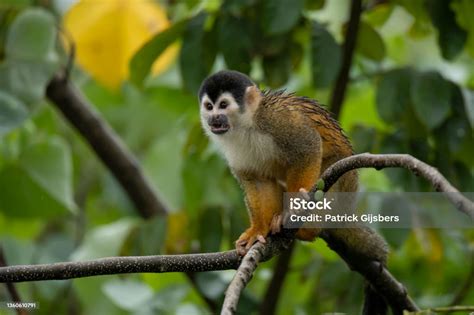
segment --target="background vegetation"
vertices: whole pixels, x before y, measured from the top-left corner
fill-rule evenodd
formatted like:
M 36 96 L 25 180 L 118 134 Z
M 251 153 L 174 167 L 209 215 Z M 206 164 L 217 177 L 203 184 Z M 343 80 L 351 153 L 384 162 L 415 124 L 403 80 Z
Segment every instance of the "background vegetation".
M 82 1 L 76 6 L 65 0 L 3 0 L 0 6 L 0 240 L 8 264 L 26 264 L 88 259 L 117 255 L 144 255 L 218 251 L 233 248 L 233 243 L 248 223 L 241 192 L 222 159 L 200 131 L 196 93 L 202 80 L 211 72 L 226 68 L 246 72 L 264 88 L 284 88 L 319 100 L 323 104 L 338 106 L 332 94 L 345 64 L 344 45 L 351 2 L 315 0 L 134 1 L 130 0 Z M 358 152 L 387 153 L 408 153 L 436 167 L 461 191 L 474 191 L 474 2 L 470 0 L 394 0 L 390 1 L 363 1 L 360 23 L 344 101 L 336 113 Z M 192 280 L 184 274 L 149 274 L 87 278 L 73 281 L 26 283 L 16 285 L 24 301 L 40 302 L 39 314 L 207 314 L 214 303 L 220 306 L 225 288 L 234 272 L 197 273 Z M 453 304 L 474 304 L 474 294 L 471 285 L 474 280 L 473 232 L 469 230 L 380 230 L 391 246 L 389 269 L 406 287 L 421 308 Z M 53 74 L 66 65 L 73 42 L 77 53 L 71 79 L 136 155 L 147 176 L 172 213 L 147 220 L 142 219 L 110 173 L 96 157 L 81 137 L 45 99 L 45 89 Z M 285 268 L 285 281 L 278 303 L 278 314 L 312 314 L 333 311 L 358 313 L 362 299 L 362 278 L 348 269 L 340 259 L 319 240 L 313 243 L 298 243 Z M 362 189 L 381 191 L 431 191 L 430 186 L 403 170 L 360 171 Z M 256 310 L 274 273 L 276 258 L 260 267 L 240 303 L 243 315 Z M 1 287 L 0 301 L 10 300 L 5 289 Z

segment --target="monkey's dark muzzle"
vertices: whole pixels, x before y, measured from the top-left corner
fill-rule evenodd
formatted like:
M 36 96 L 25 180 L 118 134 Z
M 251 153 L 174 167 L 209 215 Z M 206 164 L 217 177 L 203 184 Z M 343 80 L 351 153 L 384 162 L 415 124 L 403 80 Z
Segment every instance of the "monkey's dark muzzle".
M 227 116 L 222 114 L 218 114 L 220 115 L 215 115 L 210 117 L 208 120 L 208 124 L 210 127 L 211 131 L 215 134 L 223 134 L 227 132 L 230 128 L 230 126 L 228 122 Z

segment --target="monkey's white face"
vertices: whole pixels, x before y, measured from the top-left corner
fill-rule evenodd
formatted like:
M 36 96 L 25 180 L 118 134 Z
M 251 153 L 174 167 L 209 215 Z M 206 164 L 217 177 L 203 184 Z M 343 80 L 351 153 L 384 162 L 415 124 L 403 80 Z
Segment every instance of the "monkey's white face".
M 230 92 L 224 92 L 217 98 L 215 102 L 212 101 L 207 94 L 203 95 L 200 106 L 200 112 L 202 125 L 205 131 L 209 134 L 221 135 L 232 132 L 239 128 L 242 124 L 242 119 L 244 115 L 243 110 L 236 101 Z

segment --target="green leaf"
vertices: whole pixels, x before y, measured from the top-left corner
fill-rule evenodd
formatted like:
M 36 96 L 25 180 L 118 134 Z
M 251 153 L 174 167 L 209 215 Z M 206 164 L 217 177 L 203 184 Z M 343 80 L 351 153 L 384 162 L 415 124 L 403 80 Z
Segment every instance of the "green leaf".
M 318 191 L 315 191 L 314 196 L 313 195 L 314 200 L 319 201 L 323 200 L 324 196 L 324 191 L 320 190 L 316 190 Z
M 58 66 L 57 62 L 26 60 L 21 60 L 11 59 L 0 64 L 0 86 L 26 103 L 30 107 L 34 103 L 44 99 L 45 91 L 47 85 Z
M 403 245 L 408 238 L 410 234 L 411 230 L 409 229 L 404 229 L 400 228 L 394 229 L 390 229 L 386 228 L 388 229 L 381 229 L 381 232 L 384 238 L 390 246 L 391 248 L 398 249 Z M 397 204 L 397 202 L 394 203 Z
M 144 80 L 150 72 L 151 67 L 156 59 L 173 43 L 181 36 L 184 31 L 188 21 L 185 19 L 174 24 L 165 30 L 159 33 L 146 43 L 140 49 L 133 57 L 129 64 L 130 72 L 130 81 L 139 86 L 142 86 Z
M 451 166 L 453 166 L 453 170 L 456 175 L 457 179 L 457 183 L 453 184 L 457 187 L 460 187 L 462 191 L 470 192 L 474 191 L 474 182 L 472 179 L 474 174 L 473 173 L 472 168 L 470 170 L 465 164 L 459 163 L 455 163 Z M 471 161 L 471 165 L 472 167 L 472 162 Z M 451 176 L 450 179 L 451 181 Z
M 341 61 L 341 49 L 333 37 L 324 26 L 314 21 L 312 28 L 311 45 L 311 66 L 313 83 L 316 88 L 325 88 L 331 85 L 339 72 Z
M 81 306 L 81 310 L 86 314 L 100 314 L 123 315 L 124 311 L 111 301 L 105 294 L 103 290 L 103 285 L 111 280 L 107 277 L 90 277 L 86 278 L 79 278 L 71 282 L 75 293 Z
M 396 69 L 385 73 L 380 81 L 378 82 L 376 94 L 376 103 L 379 116 L 387 123 L 396 123 L 406 111 L 410 103 L 410 92 L 411 78 L 413 74 L 412 70 L 408 68 L 402 68 L 400 69 Z
M 217 41 L 214 30 L 208 31 L 205 30 L 205 25 L 208 15 L 204 13 L 201 13 L 189 21 L 183 37 L 183 42 L 180 53 L 180 70 L 184 85 L 187 89 L 197 95 L 197 93 L 201 83 L 209 73 L 215 60 L 217 49 Z
M 208 184 L 209 178 L 205 175 L 212 171 L 217 171 L 211 167 L 213 166 L 205 162 L 202 154 L 208 145 L 209 139 L 204 134 L 200 123 L 196 123 L 189 131 L 187 140 L 184 149 L 185 158 L 182 173 L 184 194 L 184 207 L 188 213 L 193 214 L 202 206 Z
M 53 138 L 46 142 L 33 145 L 26 148 L 21 154 L 17 164 L 11 165 L 7 165 L 0 174 L 0 185 L 3 189 L 0 199 L 0 207 L 7 215 L 25 217 L 50 217 L 63 214 L 68 211 L 73 211 L 76 209 L 72 197 L 72 171 L 70 154 L 66 145 L 57 139 Z
M 177 125 L 159 139 L 155 143 L 144 159 L 143 164 L 147 174 L 150 174 L 152 183 L 162 195 L 160 196 L 173 212 L 181 209 L 183 201 L 182 195 L 183 183 L 180 175 L 183 163 L 182 148 L 185 141 L 185 131 L 181 125 Z
M 20 157 L 20 163 L 30 176 L 33 179 L 46 191 L 65 206 L 70 209 L 75 209 L 73 198 L 72 183 L 72 172 L 71 157 L 69 149 L 65 143 L 58 138 L 51 138 L 46 142 L 37 144 L 29 147 L 24 150 Z
M 382 61 L 386 55 L 386 51 L 384 43 L 382 38 L 378 32 L 370 25 L 361 21 L 359 28 L 359 31 L 357 39 L 357 51 L 364 56 L 375 61 Z
M 122 280 L 114 279 L 105 283 L 102 287 L 104 294 L 118 306 L 123 309 L 131 311 L 136 311 L 139 309 L 152 302 L 153 294 L 153 290 L 149 286 L 142 282 L 129 279 Z
M 304 0 L 294 0 L 290 3 L 286 0 L 264 0 L 263 7 L 263 11 L 262 22 L 264 33 L 271 35 L 279 34 L 287 32 L 295 26 L 300 18 L 304 5 Z
M 221 6 L 220 10 L 236 15 L 240 14 L 241 11 L 250 7 L 254 5 L 255 4 L 255 0 L 224 0 Z
M 428 14 L 425 7 L 425 0 L 396 0 L 393 2 L 401 6 L 413 16 L 414 20 L 412 25 L 408 33 L 411 36 L 415 38 L 422 38 L 430 34 L 431 30 L 431 27 L 429 19 Z
M 474 56 L 474 21 L 473 17 L 472 12 L 474 12 L 474 1 L 470 0 L 453 0 L 451 4 L 451 8 L 452 8 L 456 15 L 456 21 L 460 27 L 467 31 L 468 35 L 466 46 L 471 56 Z
M 204 211 L 199 218 L 200 222 L 199 227 L 199 238 L 201 245 L 200 251 L 204 252 L 212 252 L 219 251 L 223 232 L 222 221 L 221 209 L 212 207 L 204 210 Z
M 450 83 L 442 77 L 439 73 L 431 71 L 418 74 L 413 77 L 410 93 L 416 115 L 419 119 L 428 129 L 432 129 L 440 125 L 446 119 L 450 112 L 452 89 Z
M 292 64 L 291 55 L 285 51 L 280 54 L 276 56 L 272 56 L 264 57 L 262 64 L 264 73 L 265 81 L 270 87 L 275 88 L 281 87 L 283 85 L 289 80 L 291 73 L 292 68 Z
M 177 281 L 173 283 L 166 286 L 159 290 L 153 299 L 152 304 L 153 308 L 155 308 L 166 313 L 176 308 L 183 303 L 183 299 L 185 298 L 189 291 L 189 284 L 178 283 Z M 160 314 L 162 312 L 157 312 Z
M 290 47 L 291 66 L 293 70 L 294 70 L 298 69 L 301 64 L 302 63 L 305 56 L 304 46 L 301 44 L 293 41 L 291 49 Z
M 0 209 L 7 217 L 20 217 L 27 218 L 34 217 L 46 219 L 57 217 L 66 213 L 67 208 L 51 196 L 39 184 L 33 180 L 25 170 L 16 165 L 9 165 L 0 170 L 0 187 L 2 187 L 2 192 L 0 195 Z
M 394 5 L 390 3 L 379 3 L 371 8 L 371 9 L 364 12 L 364 20 L 375 26 L 383 26 L 388 19 L 389 19 L 391 15 L 394 10 Z
M 131 232 L 122 249 L 121 254 L 126 255 L 155 255 L 161 252 L 163 248 L 164 248 L 167 230 L 167 220 L 161 216 L 156 216 L 135 227 L 133 231 Z
M 76 261 L 80 261 L 93 259 L 110 256 L 118 256 L 124 242 L 132 228 L 133 228 L 137 225 L 138 221 L 133 219 L 125 218 L 110 224 L 100 226 L 92 230 L 87 233 L 84 240 L 81 245 L 71 256 L 71 260 Z
M 305 0 L 304 3 L 304 8 L 307 10 L 319 10 L 323 8 L 325 4 L 325 0 Z
M 22 124 L 28 117 L 29 113 L 24 104 L 17 99 L 11 95 L 5 92 L 0 90 L 0 137 L 15 128 Z
M 319 179 L 316 184 L 316 189 L 321 191 L 324 190 L 325 184 L 324 180 L 320 179 Z
M 38 249 L 38 247 L 33 239 L 27 239 L 12 238 L 11 236 L 2 237 L 1 245 L 5 255 L 7 262 L 11 265 L 31 264 Z
M 311 248 L 311 250 L 318 253 L 318 255 L 321 255 L 322 259 L 326 261 L 333 262 L 338 260 L 339 258 L 337 254 L 332 250 L 329 247 L 325 242 L 318 238 L 316 241 L 309 243 L 305 243 L 305 246 L 307 246 Z
M 37 218 L 27 217 L 19 219 L 12 217 L 6 217 L 0 209 L 0 238 L 4 239 L 6 236 L 10 236 L 16 239 L 25 239 L 34 240 L 44 228 L 44 223 L 42 218 Z
M 450 60 L 454 59 L 463 50 L 467 37 L 466 31 L 460 28 L 456 22 L 454 13 L 450 6 L 451 2 L 447 0 L 443 1 L 433 0 L 429 0 L 427 3 L 429 13 L 433 23 L 438 31 L 438 44 L 440 47 L 443 58 Z
M 462 161 L 467 165 L 474 165 L 472 158 L 474 154 L 474 135 L 469 118 L 469 113 L 466 104 L 467 100 L 460 86 L 450 82 L 452 89 L 452 93 L 451 106 L 452 110 L 448 119 L 443 122 L 433 133 L 438 152 L 442 150 L 442 154 L 449 159 L 446 166 L 451 169 L 454 160 Z M 445 175 L 449 176 L 449 172 Z
M 262 36 L 262 34 L 258 34 L 257 45 L 258 43 L 258 51 L 264 56 L 273 56 L 277 55 L 281 53 L 286 49 L 288 51 L 287 47 L 289 42 L 292 38 L 291 34 L 287 34 L 271 36 Z
M 474 91 L 472 90 L 467 89 L 463 89 L 462 92 L 464 100 L 464 103 L 466 114 L 472 129 L 474 129 Z
M 31 5 L 32 0 L 3 0 L 2 3 L 2 5 L 6 7 L 9 6 L 24 7 Z
M 36 7 L 27 9 L 20 13 L 10 26 L 9 31 L 7 35 L 5 52 L 7 59 L 17 59 L 39 61 L 56 61 L 57 57 L 55 53 L 54 46 L 57 34 L 56 33 L 55 19 L 53 15 L 44 9 Z
M 213 300 L 217 300 L 222 297 L 225 290 L 227 286 L 227 281 L 223 278 L 222 273 L 216 272 L 206 272 L 202 273 L 196 273 L 196 283 L 202 293 L 208 298 Z
M 375 128 L 371 127 L 366 127 L 360 124 L 356 124 L 351 130 L 350 133 L 352 142 L 356 152 L 369 152 L 373 151 L 374 144 L 376 139 L 377 132 Z
M 235 17 L 227 14 L 220 17 L 215 25 L 218 27 L 218 46 L 224 57 L 225 62 L 228 68 L 249 74 L 250 70 L 251 56 L 253 44 L 252 42 L 250 24 L 251 22 L 243 18 Z

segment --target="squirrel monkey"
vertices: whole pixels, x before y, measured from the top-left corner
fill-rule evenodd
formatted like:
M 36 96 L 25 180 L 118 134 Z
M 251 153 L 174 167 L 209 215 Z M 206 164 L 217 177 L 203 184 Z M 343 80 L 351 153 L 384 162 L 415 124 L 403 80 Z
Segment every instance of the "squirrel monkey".
M 235 71 L 221 71 L 205 79 L 199 91 L 200 115 L 203 128 L 206 133 L 219 147 L 226 159 L 233 174 L 237 179 L 245 192 L 245 199 L 250 218 L 250 227 L 236 240 L 236 250 L 243 256 L 256 241 L 265 242 L 266 236 L 280 231 L 282 221 L 283 193 L 309 191 L 317 181 L 324 170 L 337 161 L 353 154 L 352 146 L 336 120 L 331 117 L 330 113 L 313 100 L 280 91 L 262 91 L 245 75 Z M 386 245 L 382 238 L 368 228 L 355 229 L 328 229 L 327 233 L 341 241 L 356 252 L 385 264 L 387 252 Z M 358 181 L 356 171 L 350 171 L 341 177 L 330 191 L 357 192 Z M 296 238 L 312 242 L 322 230 L 303 228 L 297 231 Z
M 199 95 L 201 123 L 205 132 L 217 145 L 225 157 L 233 174 L 237 178 L 245 193 L 245 199 L 250 218 L 250 227 L 236 240 L 236 249 L 240 255 L 244 255 L 256 241 L 265 243 L 265 236 L 279 232 L 282 224 L 283 192 L 309 192 L 324 170 L 337 161 L 353 154 L 352 146 L 336 120 L 331 117 L 330 113 L 313 100 L 280 91 L 262 91 L 244 74 L 234 71 L 220 71 L 204 80 L 200 88 Z M 383 267 L 386 263 L 387 249 L 385 241 L 371 229 L 362 227 L 349 229 L 326 229 L 325 231 L 333 241 L 344 244 L 344 250 L 364 263 L 379 262 Z M 386 314 L 387 308 L 384 299 L 367 284 L 363 314 Z M 358 180 L 356 171 L 350 171 L 342 176 L 332 187 L 330 191 L 357 192 Z M 321 233 L 321 229 L 300 228 L 295 235 L 299 240 L 312 241 Z

